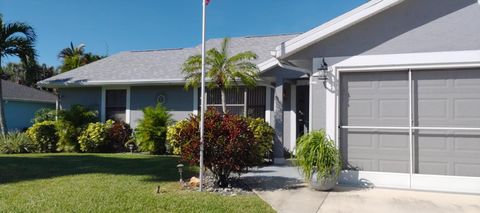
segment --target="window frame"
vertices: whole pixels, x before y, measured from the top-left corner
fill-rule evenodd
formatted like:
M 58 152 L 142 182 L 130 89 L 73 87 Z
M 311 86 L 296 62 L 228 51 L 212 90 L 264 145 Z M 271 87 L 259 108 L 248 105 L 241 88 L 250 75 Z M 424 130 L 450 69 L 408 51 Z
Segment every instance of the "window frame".
M 100 120 L 103 122 L 107 121 L 106 120 L 106 94 L 107 90 L 125 90 L 126 92 L 126 101 L 125 120 L 126 124 L 130 124 L 131 117 L 130 113 L 131 97 L 131 87 L 129 86 L 103 86 L 102 89 L 101 105 L 100 112 Z

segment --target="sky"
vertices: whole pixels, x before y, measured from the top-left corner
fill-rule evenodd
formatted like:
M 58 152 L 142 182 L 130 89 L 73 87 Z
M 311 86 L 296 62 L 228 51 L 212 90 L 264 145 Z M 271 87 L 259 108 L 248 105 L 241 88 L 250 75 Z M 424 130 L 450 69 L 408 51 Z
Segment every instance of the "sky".
M 72 41 L 75 45 L 81 43 L 86 45 L 86 51 L 102 55 L 112 55 L 122 51 L 137 50 L 146 50 L 189 47 L 195 46 L 201 43 L 201 0 L 0 0 L 0 12 L 6 22 L 20 21 L 25 22 L 34 27 L 37 37 L 36 48 L 38 52 L 38 62 L 54 66 L 58 66 L 61 62 L 57 57 L 59 51 L 68 46 Z M 307 31 L 366 2 L 366 0 L 211 0 L 207 13 L 207 39 L 211 38 L 298 33 Z M 5 61 L 17 61 L 11 57 Z

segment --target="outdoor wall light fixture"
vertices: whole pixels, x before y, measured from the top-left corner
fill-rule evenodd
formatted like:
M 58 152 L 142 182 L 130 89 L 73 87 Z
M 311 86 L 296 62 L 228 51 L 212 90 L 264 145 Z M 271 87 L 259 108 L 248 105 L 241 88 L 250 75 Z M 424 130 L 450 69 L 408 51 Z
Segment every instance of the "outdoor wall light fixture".
M 326 81 L 328 78 L 328 64 L 325 62 L 325 58 L 323 58 L 321 66 L 317 69 L 318 73 L 318 79 L 321 80 Z
M 183 183 L 183 176 L 182 178 L 183 169 L 184 165 L 182 164 L 178 164 L 177 167 L 179 174 L 180 179 L 179 182 L 182 183 Z

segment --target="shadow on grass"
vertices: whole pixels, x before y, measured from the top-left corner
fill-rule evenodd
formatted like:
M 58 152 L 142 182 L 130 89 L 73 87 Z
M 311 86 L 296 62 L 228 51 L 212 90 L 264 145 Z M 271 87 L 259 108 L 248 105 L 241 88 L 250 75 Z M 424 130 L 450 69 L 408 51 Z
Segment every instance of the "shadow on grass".
M 102 174 L 130 175 L 141 176 L 145 175 L 150 176 L 144 180 L 153 182 L 162 181 L 178 181 L 179 175 L 176 166 L 179 162 L 179 158 L 172 156 L 159 156 L 139 155 L 117 154 L 93 154 L 89 155 L 83 154 L 60 154 L 44 155 L 29 154 L 25 155 L 0 155 L 0 184 L 12 183 L 31 180 L 51 178 L 70 175 L 89 174 L 97 173 Z M 187 166 L 184 177 L 188 177 L 192 175 L 194 171 Z

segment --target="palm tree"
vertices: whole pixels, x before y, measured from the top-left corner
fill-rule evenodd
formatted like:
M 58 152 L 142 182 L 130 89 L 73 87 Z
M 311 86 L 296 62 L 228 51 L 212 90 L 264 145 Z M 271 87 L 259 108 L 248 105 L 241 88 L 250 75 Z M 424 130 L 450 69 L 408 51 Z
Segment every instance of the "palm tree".
M 64 59 L 68 57 L 71 57 L 77 55 L 82 55 L 84 54 L 84 50 L 85 46 L 84 44 L 79 44 L 78 46 L 74 46 L 73 43 L 74 42 L 71 42 L 69 47 L 62 49 L 58 55 L 58 58 L 60 58 Z
M 58 55 L 58 58 L 62 59 L 63 63 L 60 67 L 61 72 L 66 72 L 79 67 L 93 62 L 101 59 L 105 57 L 105 56 L 96 55 L 91 53 L 86 53 L 85 50 L 85 45 L 83 44 L 79 44 L 78 46 L 74 46 L 72 42 L 71 42 L 69 47 L 62 49 Z
M 220 51 L 215 48 L 208 50 L 206 54 L 206 58 L 205 62 L 207 71 L 206 76 L 208 80 L 208 89 L 219 89 L 221 92 L 222 112 L 227 114 L 226 103 L 225 90 L 233 87 L 237 87 L 241 81 L 246 87 L 252 87 L 256 86 L 258 74 L 258 67 L 251 61 L 256 59 L 257 55 L 250 51 L 242 52 L 230 57 L 228 53 L 228 47 L 229 39 L 225 38 L 222 43 Z M 195 55 L 188 58 L 183 65 L 183 73 L 185 74 L 186 88 L 196 88 L 200 85 L 202 60 L 201 55 Z
M 36 39 L 36 35 L 33 28 L 27 24 L 22 22 L 4 23 L 3 21 L 3 17 L 0 13 L 0 70 L 2 66 L 1 62 L 3 57 L 11 56 L 15 56 L 20 58 L 22 62 L 26 65 L 30 64 L 34 64 L 36 53 L 34 47 L 34 43 Z M 2 92 L 1 81 L 0 82 L 0 130 L 2 134 L 5 134 L 7 130 L 5 119 L 3 96 Z

